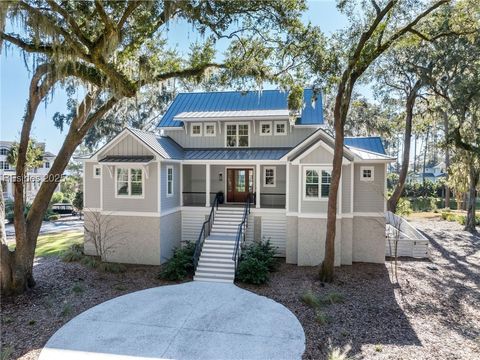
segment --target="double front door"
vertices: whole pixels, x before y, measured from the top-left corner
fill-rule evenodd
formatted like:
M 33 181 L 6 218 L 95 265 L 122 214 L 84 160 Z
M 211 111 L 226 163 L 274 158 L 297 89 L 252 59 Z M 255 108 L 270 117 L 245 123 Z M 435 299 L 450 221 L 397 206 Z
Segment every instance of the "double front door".
M 253 169 L 227 169 L 227 202 L 245 202 L 247 197 L 248 193 L 253 193 Z

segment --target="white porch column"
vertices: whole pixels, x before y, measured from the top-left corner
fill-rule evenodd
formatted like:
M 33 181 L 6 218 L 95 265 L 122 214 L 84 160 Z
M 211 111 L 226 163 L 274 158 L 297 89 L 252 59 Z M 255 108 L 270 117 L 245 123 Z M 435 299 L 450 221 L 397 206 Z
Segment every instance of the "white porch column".
M 206 196 L 205 201 L 206 201 L 205 205 L 206 207 L 210 207 L 210 185 L 211 187 L 210 180 L 210 164 L 206 164 L 206 177 L 205 175 L 206 183 Z
M 180 206 L 183 206 L 183 164 L 181 163 L 179 164 L 179 168 L 180 186 L 179 194 L 180 196 Z
M 256 208 L 260 208 L 260 198 L 261 176 L 261 169 L 260 164 L 257 164 L 256 167 Z

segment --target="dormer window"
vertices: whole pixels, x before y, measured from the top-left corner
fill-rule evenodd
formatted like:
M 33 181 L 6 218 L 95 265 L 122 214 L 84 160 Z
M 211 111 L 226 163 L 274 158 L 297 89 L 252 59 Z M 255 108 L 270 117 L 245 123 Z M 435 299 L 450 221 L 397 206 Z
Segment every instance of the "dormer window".
M 226 147 L 249 147 L 249 126 L 246 122 L 242 124 L 226 124 Z
M 267 136 L 272 135 L 272 122 L 263 121 L 261 122 L 260 123 L 260 135 L 263 136 Z
M 287 133 L 287 123 L 284 121 L 276 121 L 274 125 L 275 125 L 274 131 L 275 129 L 275 135 L 286 135 Z
M 215 136 L 216 134 L 216 124 L 214 123 L 205 123 L 204 126 L 204 136 Z
M 191 127 L 191 136 L 193 136 L 197 137 L 202 136 L 202 125 L 200 124 L 192 124 Z

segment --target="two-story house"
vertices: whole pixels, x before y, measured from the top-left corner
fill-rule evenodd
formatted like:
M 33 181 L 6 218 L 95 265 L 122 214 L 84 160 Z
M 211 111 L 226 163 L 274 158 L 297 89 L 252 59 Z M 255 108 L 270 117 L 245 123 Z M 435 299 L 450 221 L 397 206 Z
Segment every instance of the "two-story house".
M 26 176 L 25 193 L 26 201 L 29 202 L 33 201 L 41 185 L 49 171 L 52 164 L 56 157 L 57 156 L 48 151 L 44 151 L 43 156 L 43 162 L 41 167 L 30 169 L 29 168 Z M 0 141 L 0 177 L 2 182 L 2 186 L 4 199 L 13 200 L 14 196 L 14 181 L 16 176 L 15 167 L 8 163 L 8 154 L 11 148 L 14 144 L 14 142 L 8 141 Z M 45 143 L 39 143 L 36 145 L 45 149 Z
M 287 263 L 302 265 L 318 265 L 324 258 L 328 195 L 330 187 L 334 139 L 325 131 L 321 96 L 312 101 L 312 90 L 304 90 L 305 107 L 293 120 L 287 106 L 287 93 L 276 90 L 266 90 L 261 92 L 216 92 L 179 94 L 162 117 L 156 133 L 126 129 L 84 162 L 86 223 L 89 227 L 89 214 L 96 213 L 110 218 L 126 236 L 114 243 L 108 260 L 128 263 L 161 264 L 171 256 L 173 248 L 186 241 L 197 242 L 198 260 L 195 279 L 233 281 L 239 237 L 253 242 L 268 238 L 276 248 L 278 256 L 285 257 Z M 354 262 L 383 262 L 385 253 L 386 167 L 392 160 L 386 153 L 379 137 L 345 138 L 345 144 L 341 182 L 338 198 L 335 265 L 350 264 Z M 95 249 L 86 237 L 86 251 L 94 255 Z M 245 217 L 247 226 L 239 226 Z

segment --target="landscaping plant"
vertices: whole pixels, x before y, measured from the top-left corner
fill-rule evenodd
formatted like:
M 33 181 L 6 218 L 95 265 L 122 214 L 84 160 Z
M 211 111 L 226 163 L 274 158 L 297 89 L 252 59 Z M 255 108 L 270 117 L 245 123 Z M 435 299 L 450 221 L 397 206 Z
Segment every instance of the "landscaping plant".
M 266 283 L 269 278 L 269 272 L 276 271 L 277 260 L 274 258 L 275 254 L 275 250 L 268 239 L 267 241 L 256 242 L 248 246 L 243 251 L 239 263 L 236 276 L 238 280 L 247 283 L 255 284 L 257 285 Z
M 184 246 L 179 248 L 175 249 L 172 257 L 164 266 L 160 273 L 160 277 L 172 281 L 179 281 L 185 279 L 189 274 L 193 274 L 194 267 L 193 262 L 193 257 L 195 249 L 195 244 L 191 242 L 187 242 Z

